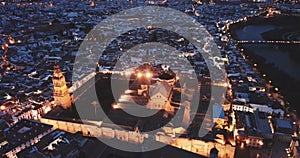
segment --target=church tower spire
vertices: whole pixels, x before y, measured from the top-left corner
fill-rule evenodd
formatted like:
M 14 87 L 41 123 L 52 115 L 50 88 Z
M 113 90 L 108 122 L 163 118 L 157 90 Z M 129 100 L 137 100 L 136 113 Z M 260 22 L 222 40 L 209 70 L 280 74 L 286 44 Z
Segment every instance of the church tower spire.
M 53 87 L 54 85 L 53 89 L 54 101 L 56 105 L 60 105 L 65 109 L 67 109 L 71 107 L 72 103 L 71 97 L 69 93 L 68 89 L 66 85 L 65 77 L 57 64 L 55 64 L 54 68 L 53 79 L 52 77 Z

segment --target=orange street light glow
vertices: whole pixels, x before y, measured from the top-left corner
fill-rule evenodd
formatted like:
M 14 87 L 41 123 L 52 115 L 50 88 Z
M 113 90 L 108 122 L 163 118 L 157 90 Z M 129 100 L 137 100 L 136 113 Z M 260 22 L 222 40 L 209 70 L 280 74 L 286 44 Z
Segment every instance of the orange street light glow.
M 112 105 L 113 109 L 119 109 L 121 107 L 116 103 Z
M 144 75 L 140 72 L 138 72 L 137 75 L 138 78 L 140 78 Z
M 1 110 L 5 110 L 7 108 L 3 105 L 1 106 L 0 107 Z
M 146 74 L 146 78 L 151 78 L 152 77 L 152 73 L 151 72 L 147 72 Z
M 246 141 L 246 144 L 249 144 L 250 142 L 250 140 L 248 138 Z

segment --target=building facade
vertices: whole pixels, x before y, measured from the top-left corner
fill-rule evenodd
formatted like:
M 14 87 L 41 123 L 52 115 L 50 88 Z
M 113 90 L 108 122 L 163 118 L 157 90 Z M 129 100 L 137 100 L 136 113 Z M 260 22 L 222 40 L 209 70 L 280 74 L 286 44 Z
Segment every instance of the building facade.
M 53 90 L 54 102 L 56 105 L 60 105 L 65 109 L 70 108 L 72 104 L 72 99 L 69 93 L 68 88 L 66 84 L 65 78 L 63 74 L 58 65 L 55 65 L 54 68 L 53 79 L 52 77 L 53 85 Z

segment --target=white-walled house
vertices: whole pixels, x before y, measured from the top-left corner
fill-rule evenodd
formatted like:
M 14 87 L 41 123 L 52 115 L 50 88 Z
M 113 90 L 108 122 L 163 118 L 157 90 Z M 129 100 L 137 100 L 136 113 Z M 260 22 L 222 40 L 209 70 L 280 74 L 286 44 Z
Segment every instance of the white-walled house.
M 270 107 L 266 105 L 252 104 L 250 104 L 250 106 L 254 111 L 257 110 L 261 112 L 264 112 L 270 114 L 274 113 L 276 114 L 280 114 L 280 118 L 283 118 L 285 112 L 283 111 L 285 110 L 279 109 L 273 109 Z
M 147 105 L 147 108 L 152 109 L 163 109 L 169 112 L 174 112 L 174 107 L 170 105 L 170 101 L 172 88 L 167 82 L 163 81 L 162 82 L 158 82 L 151 86 L 149 90 L 150 95 L 150 99 Z

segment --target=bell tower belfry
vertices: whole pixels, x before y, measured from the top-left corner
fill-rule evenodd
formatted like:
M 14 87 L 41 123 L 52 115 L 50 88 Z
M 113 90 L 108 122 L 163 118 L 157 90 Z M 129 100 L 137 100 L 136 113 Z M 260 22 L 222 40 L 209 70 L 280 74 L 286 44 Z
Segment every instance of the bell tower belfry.
M 72 103 L 72 99 L 69 93 L 68 89 L 66 85 L 65 77 L 60 69 L 58 65 L 55 64 L 54 68 L 53 79 L 52 77 L 53 87 L 54 103 L 61 106 L 65 109 L 67 109 L 71 107 Z

